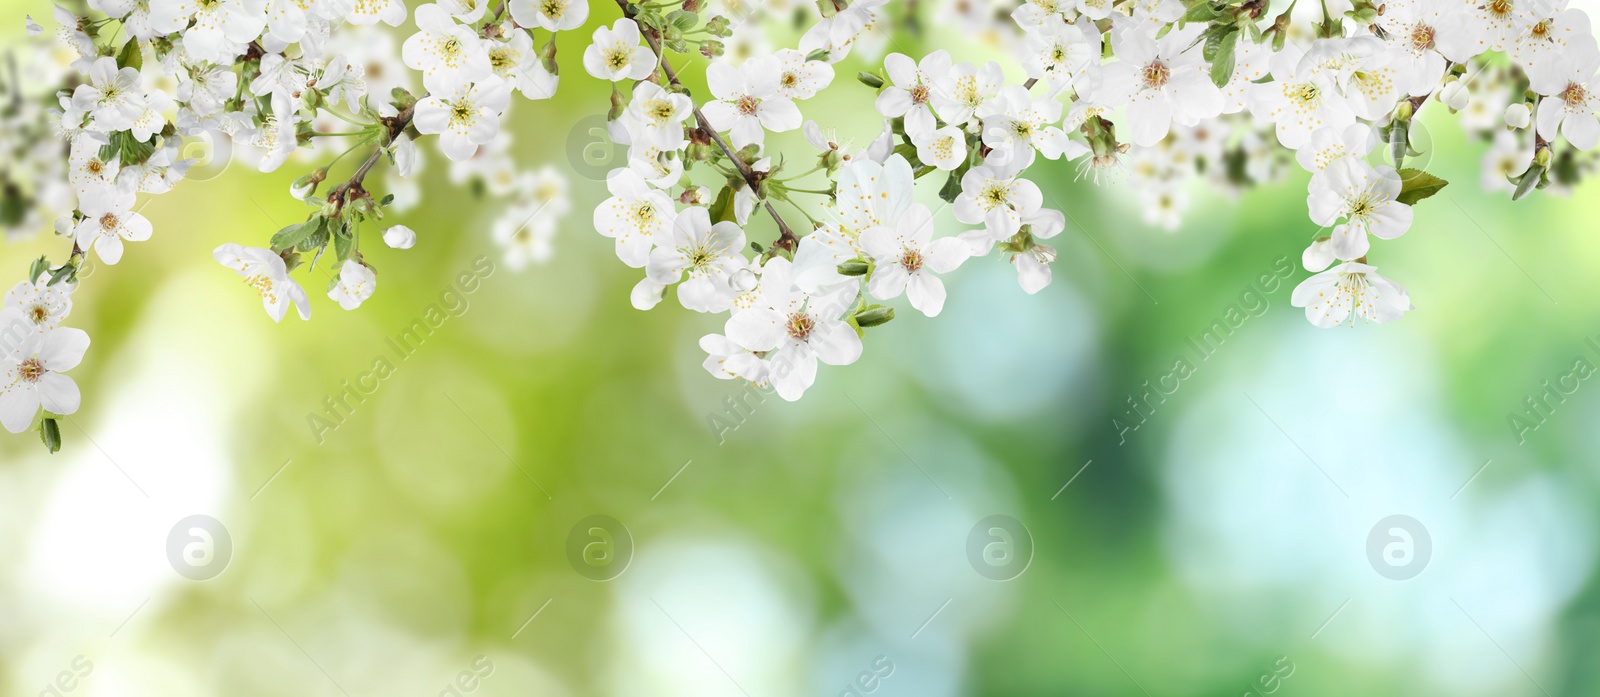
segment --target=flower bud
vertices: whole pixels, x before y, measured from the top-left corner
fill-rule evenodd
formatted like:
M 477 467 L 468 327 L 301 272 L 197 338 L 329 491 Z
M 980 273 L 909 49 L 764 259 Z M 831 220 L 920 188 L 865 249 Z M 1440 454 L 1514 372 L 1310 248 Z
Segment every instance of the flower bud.
M 297 179 L 291 184 L 290 191 L 292 197 L 299 200 L 303 200 L 314 193 L 319 185 L 326 178 L 327 172 L 326 167 L 315 170 Z
M 1509 105 L 1506 109 L 1504 117 L 1506 125 L 1513 129 L 1524 129 L 1528 128 L 1531 122 L 1531 113 L 1526 103 L 1520 102 Z
M 867 274 L 869 270 L 869 266 L 867 262 L 857 259 L 844 262 L 838 265 L 838 273 L 845 276 L 856 277 L 863 276 Z
M 1470 93 L 1462 81 L 1455 81 L 1446 85 L 1439 93 L 1440 100 L 1452 111 L 1459 111 L 1467 107 L 1470 97 Z
M 397 225 L 386 229 L 382 237 L 386 245 L 395 249 L 409 249 L 413 247 L 416 241 L 416 234 L 409 227 L 402 225 Z
M 857 326 L 864 328 L 883 325 L 894 319 L 895 313 L 893 307 L 879 306 L 872 306 L 861 311 L 854 316 Z
M 871 88 L 878 89 L 884 87 L 885 83 L 883 79 L 875 74 L 864 72 L 858 72 L 857 78 L 860 82 Z

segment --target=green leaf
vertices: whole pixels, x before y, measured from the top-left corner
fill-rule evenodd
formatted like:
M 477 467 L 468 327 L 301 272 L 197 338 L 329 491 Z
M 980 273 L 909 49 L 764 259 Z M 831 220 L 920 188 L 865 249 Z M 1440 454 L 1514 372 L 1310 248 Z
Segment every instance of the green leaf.
M 1213 6 L 1210 0 L 1201 0 L 1190 7 L 1189 7 L 1182 19 L 1187 22 L 1208 23 L 1221 16 L 1221 12 Z
M 1403 189 L 1397 198 L 1398 202 L 1408 205 L 1413 205 L 1438 193 L 1448 185 L 1447 181 L 1420 170 L 1409 169 L 1398 170 L 1403 182 Z
M 352 234 L 346 226 L 340 226 L 332 235 L 337 260 L 340 264 L 349 259 L 354 247 L 354 239 Z
M 59 426 L 58 422 L 53 418 L 44 418 L 40 425 L 40 434 L 41 440 L 49 452 L 53 454 L 60 451 L 62 444 Z
M 735 209 L 733 204 L 735 195 L 734 186 L 724 186 L 708 210 L 712 223 L 735 221 Z
M 290 225 L 282 229 L 271 238 L 269 244 L 272 249 L 279 250 L 298 246 L 300 242 L 310 237 L 320 230 L 324 224 L 326 219 L 321 216 L 315 216 L 308 220 L 300 223 Z
M 1208 53 L 1212 53 L 1211 78 L 1214 84 L 1219 87 L 1223 87 L 1230 81 L 1235 69 L 1235 51 L 1239 36 L 1237 30 L 1222 34 L 1216 41 L 1215 51 L 1212 50 L 1212 42 L 1208 42 L 1206 49 Z
M 130 39 L 124 45 L 118 54 L 117 59 L 117 65 L 119 68 L 133 68 L 137 70 L 141 69 L 143 56 L 139 43 L 136 39 Z

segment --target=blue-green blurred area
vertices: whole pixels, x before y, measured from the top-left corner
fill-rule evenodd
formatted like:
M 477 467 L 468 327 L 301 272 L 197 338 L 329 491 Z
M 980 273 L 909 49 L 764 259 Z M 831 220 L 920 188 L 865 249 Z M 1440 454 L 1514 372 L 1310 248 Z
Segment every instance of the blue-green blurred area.
M 211 249 L 227 241 L 258 245 L 306 211 L 286 190 L 310 160 L 262 176 L 246 161 L 147 202 L 156 236 L 84 276 L 70 321 L 95 341 L 76 377 L 85 406 L 62 425 L 66 450 L 49 457 L 30 434 L 0 439 L 0 693 L 19 695 L 702 695 L 1350 695 L 1600 695 L 1600 578 L 1596 574 L 1596 387 L 1588 380 L 1600 358 L 1600 253 L 1593 185 L 1515 204 L 1478 186 L 1482 152 L 1436 104 L 1422 117 L 1434 143 L 1427 169 L 1455 183 L 1422 206 L 1409 234 L 1376 246 L 1372 262 L 1409 289 L 1418 310 L 1389 325 L 1318 331 L 1288 302 L 1308 240 L 1304 174 L 1231 200 L 1198 187 L 1184 227 L 1172 234 L 1145 226 L 1126 182 L 1089 183 L 1068 163 L 1042 163 L 1031 173 L 1069 217 L 1053 286 L 1030 298 L 1002 257 L 975 260 L 947 278 L 951 301 L 937 320 L 909 311 L 868 333 L 865 357 L 849 368 L 826 368 L 802 402 L 790 403 L 706 375 L 697 338 L 721 327 L 668 301 L 647 313 L 628 305 L 639 272 L 623 266 L 588 221 L 607 191 L 582 153 L 609 89 L 580 70 L 586 36 L 618 12 L 598 1 L 586 28 L 561 36 L 562 94 L 550 102 L 516 100 L 509 123 L 520 164 L 553 164 L 571 179 L 572 212 L 559 221 L 552 260 L 514 272 L 489 232 L 506 203 L 450 184 L 444 159 L 430 149 L 422 205 L 397 220 L 418 230 L 417 248 L 399 252 L 366 240 L 380 288 L 362 309 L 346 313 L 324 296 L 325 268 L 302 276 L 316 315 L 275 325 Z M 863 145 L 881 125 L 851 75 L 874 64 L 857 54 L 805 112 Z M 49 233 L 0 248 L 0 267 L 19 279 L 31 258 L 68 249 Z M 924 35 L 896 34 L 891 51 L 971 43 L 925 7 Z M 214 518 L 209 557 L 184 557 L 196 514 Z M 796 132 L 770 141 L 808 169 L 811 150 Z M 8 3 L 8 28 L 48 7 Z M 981 43 L 952 53 L 986 61 L 1003 51 Z M 755 241 L 775 236 L 764 219 L 749 226 Z

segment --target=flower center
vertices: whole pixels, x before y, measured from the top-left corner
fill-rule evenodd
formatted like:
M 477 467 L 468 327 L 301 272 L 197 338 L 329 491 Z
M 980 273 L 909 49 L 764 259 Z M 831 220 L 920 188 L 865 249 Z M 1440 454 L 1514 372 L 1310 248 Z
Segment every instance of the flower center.
M 541 12 L 545 15 L 553 19 L 559 20 L 564 14 L 567 2 L 564 0 L 547 0 L 541 4 Z
M 641 228 L 651 225 L 655 221 L 656 215 L 653 205 L 648 203 L 642 203 L 635 209 L 634 216 L 636 221 Z
M 1569 83 L 1568 87 L 1561 93 L 1562 98 L 1569 107 L 1575 107 L 1579 106 L 1587 101 L 1589 96 L 1585 86 L 1577 83 Z
M 493 70 L 498 74 L 504 76 L 515 66 L 520 53 L 508 47 L 503 46 L 490 51 L 490 60 Z
M 1308 82 L 1289 85 L 1285 85 L 1284 90 L 1286 97 L 1291 101 L 1307 108 L 1313 107 L 1320 101 L 1320 90 L 1315 84 Z
M 980 201 L 984 204 L 986 209 L 991 209 L 998 206 L 1005 205 L 1008 200 L 1008 190 L 1006 186 L 998 183 L 994 183 L 988 185 L 983 188 L 980 194 Z
M 921 252 L 917 250 L 906 248 L 903 252 L 900 258 L 900 264 L 904 267 L 906 271 L 912 273 L 916 272 L 922 268 L 924 262 L 924 258 Z
M 796 341 L 803 341 L 807 340 L 816 327 L 816 322 L 810 315 L 804 312 L 797 312 L 790 315 L 786 324 L 786 329 L 789 336 Z
M 954 143 L 954 138 L 949 136 L 936 140 L 933 144 L 933 148 L 934 154 L 937 159 L 944 160 L 950 159 L 953 155 Z
M 1419 22 L 1413 27 L 1409 37 L 1410 49 L 1417 54 L 1434 48 L 1436 37 L 1434 28 Z
M 109 232 L 115 230 L 119 225 L 119 221 L 116 215 L 111 213 L 107 213 L 100 217 L 100 222 L 103 231 Z
M 1365 221 L 1375 213 L 1379 202 L 1369 193 L 1363 193 L 1348 200 L 1347 216 L 1352 222 Z
M 1542 41 L 1548 40 L 1553 26 L 1554 18 L 1547 18 L 1534 25 L 1529 32 L 1534 39 Z
M 930 99 L 930 91 L 927 85 L 923 84 L 919 84 L 910 89 L 911 98 L 914 104 L 925 104 Z
M 780 80 L 781 85 L 786 88 L 794 88 L 799 82 L 799 78 L 794 72 L 785 72 L 782 76 Z
M 1491 0 L 1483 7 L 1498 20 L 1510 20 L 1515 9 L 1515 0 Z
M 37 357 L 24 359 L 19 366 L 19 376 L 22 381 L 31 384 L 37 383 L 46 371 Z
M 42 304 L 35 304 L 29 308 L 27 315 L 29 319 L 38 325 L 43 325 L 49 317 L 50 314 L 48 308 Z
M 1140 73 L 1145 87 L 1151 89 L 1162 89 L 1169 81 L 1171 76 L 1170 68 L 1157 59 L 1144 67 Z
M 672 118 L 675 110 L 671 103 L 664 100 L 653 100 L 646 105 L 646 112 L 657 125 L 662 124 Z
M 460 100 L 450 104 L 450 120 L 452 128 L 465 129 L 471 126 L 476 120 L 476 111 L 468 100 Z
M 750 95 L 743 95 L 736 101 L 736 107 L 741 115 L 752 116 L 757 112 L 760 100 Z
M 629 48 L 623 46 L 619 46 L 611 49 L 607 50 L 605 55 L 606 63 L 612 70 L 620 70 L 628 66 L 631 62 L 632 52 Z

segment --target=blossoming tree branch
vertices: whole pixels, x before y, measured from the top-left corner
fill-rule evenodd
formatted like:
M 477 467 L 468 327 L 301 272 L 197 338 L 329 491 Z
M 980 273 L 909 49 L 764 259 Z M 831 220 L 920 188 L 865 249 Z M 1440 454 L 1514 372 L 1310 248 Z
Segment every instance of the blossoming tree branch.
M 711 375 L 770 387 L 796 400 L 817 380 L 818 367 L 856 362 L 869 329 L 890 323 L 901 300 L 927 317 L 941 313 L 948 276 L 976 257 L 999 256 L 1014 266 L 1021 290 L 1034 294 L 1050 283 L 1057 252 L 1048 243 L 1066 224 L 1027 175 L 1039 160 L 1072 161 L 1095 182 L 1126 172 L 1150 224 L 1177 227 L 1195 178 L 1227 193 L 1278 181 L 1295 165 L 1310 173 L 1304 278 L 1291 299 L 1317 327 L 1394 320 L 1413 308 L 1405 288 L 1376 271 L 1381 243 L 1408 231 L 1416 206 L 1448 185 L 1422 167 L 1415 124 L 1424 109 L 1446 109 L 1491 146 L 1484 160 L 1483 185 L 1520 200 L 1537 190 L 1565 191 L 1591 170 L 1600 127 L 1594 112 L 1600 56 L 1587 16 L 1561 0 L 954 0 L 937 13 L 1015 50 L 1015 62 L 957 63 L 948 50 L 882 56 L 883 45 L 929 10 L 910 0 L 773 0 L 754 6 L 743 0 L 446 0 L 409 9 L 396 0 L 93 0 L 81 12 L 54 9 L 60 42 L 73 52 L 68 76 L 47 86 L 5 76 L 4 225 L 22 231 L 54 224 L 64 256 L 33 261 L 0 309 L 0 424 L 13 433 L 34 429 L 53 452 L 61 446 L 58 418 L 77 412 L 80 391 L 68 375 L 91 345 L 85 332 L 64 325 L 86 261 L 114 264 L 158 227 L 140 213 L 141 198 L 168 192 L 194 173 L 184 145 L 204 137 L 255 157 L 261 170 L 306 166 L 289 193 L 309 204 L 307 215 L 253 245 L 225 243 L 213 255 L 257 292 L 271 318 L 311 317 L 310 296 L 295 278 L 322 263 L 337 270 L 325 293 L 348 311 L 376 292 L 372 239 L 401 250 L 420 242 L 409 228 L 384 222 L 419 200 L 415 177 L 428 142 L 450 162 L 452 179 L 510 200 L 494 231 L 515 266 L 547 257 L 555 219 L 566 212 L 566 182 L 551 170 L 521 171 L 506 152 L 513 94 L 535 101 L 555 97 L 559 77 L 554 35 L 602 18 L 580 58 L 586 74 L 611 84 L 608 133 L 627 149 L 627 163 L 609 173 L 592 223 L 625 265 L 643 271 L 630 302 L 649 310 L 670 294 L 687 310 L 724 316 L 722 330 L 700 339 Z M 850 145 L 804 114 L 801 105 L 829 88 L 876 110 L 884 125 L 863 148 Z M 772 48 L 768 36 L 799 16 L 806 26 L 796 46 Z M 778 153 L 766 136 L 798 130 L 814 150 Z M 869 68 L 836 85 L 836 66 L 852 54 Z M 399 48 L 373 25 L 398 26 L 412 24 Z

